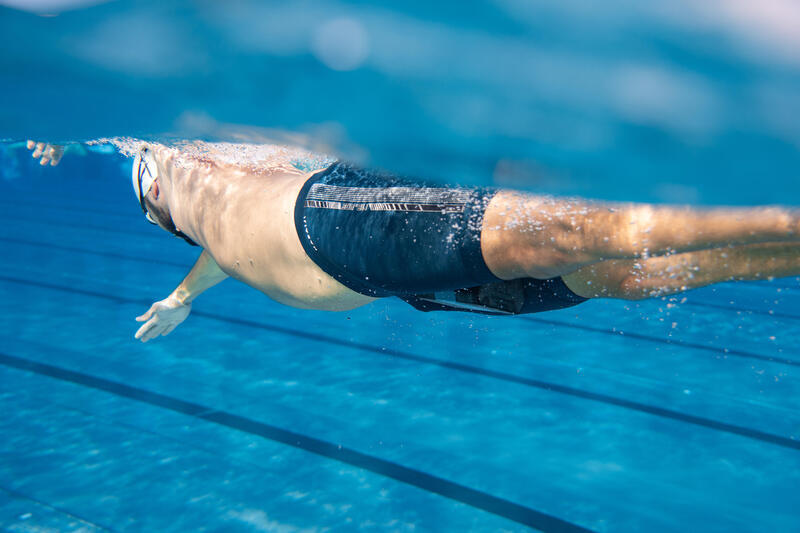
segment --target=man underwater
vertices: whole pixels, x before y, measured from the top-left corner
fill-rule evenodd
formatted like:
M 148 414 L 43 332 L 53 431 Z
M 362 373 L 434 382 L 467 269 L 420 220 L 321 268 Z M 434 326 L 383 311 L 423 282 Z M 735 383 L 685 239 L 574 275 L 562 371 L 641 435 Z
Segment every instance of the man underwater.
M 137 321 L 144 322 L 134 336 L 144 342 L 172 331 L 190 314 L 192 300 L 227 277 L 238 279 L 279 302 L 301 308 L 337 311 L 353 309 L 385 296 L 397 296 L 421 310 L 458 310 L 502 315 L 540 312 L 573 306 L 592 298 L 643 299 L 671 294 L 723 281 L 800 275 L 800 212 L 780 207 L 696 209 L 686 207 L 608 203 L 549 197 L 516 191 L 424 185 L 337 162 L 320 171 L 304 172 L 289 164 L 255 167 L 232 165 L 201 157 L 177 165 L 179 151 L 155 144 L 143 147 L 133 160 L 133 189 L 148 220 L 204 250 L 186 277 L 168 297 L 153 304 Z

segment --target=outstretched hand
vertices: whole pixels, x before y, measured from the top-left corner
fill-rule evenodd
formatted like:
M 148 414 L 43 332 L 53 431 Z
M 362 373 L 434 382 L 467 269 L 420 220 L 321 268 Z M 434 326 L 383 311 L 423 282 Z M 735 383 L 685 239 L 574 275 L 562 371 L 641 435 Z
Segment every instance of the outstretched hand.
M 154 338 L 160 335 L 164 336 L 168 334 L 187 318 L 191 310 L 191 303 L 182 303 L 175 296 L 171 295 L 168 298 L 154 303 L 147 312 L 140 316 L 136 317 L 136 321 L 141 322 L 145 322 L 135 334 L 135 338 L 145 342 Z
M 40 159 L 40 163 L 43 167 L 49 163 L 52 166 L 56 166 L 60 161 L 64 153 L 64 146 L 60 145 L 54 145 L 41 142 L 36 142 L 32 140 L 27 140 L 27 147 L 29 150 L 33 150 L 32 157 L 35 158 Z

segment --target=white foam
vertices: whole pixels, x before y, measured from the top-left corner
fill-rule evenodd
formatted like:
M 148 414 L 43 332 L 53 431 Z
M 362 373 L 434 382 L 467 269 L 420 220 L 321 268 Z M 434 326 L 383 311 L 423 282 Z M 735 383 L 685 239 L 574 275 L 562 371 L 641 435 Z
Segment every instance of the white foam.
M 130 137 L 99 138 L 86 144 L 95 146 L 112 145 L 125 156 L 132 157 L 145 145 L 158 145 L 171 152 L 177 166 L 184 168 L 195 166 L 199 162 L 230 166 L 237 166 L 259 172 L 268 172 L 276 170 L 297 171 L 309 171 L 323 168 L 334 162 L 335 158 L 325 154 L 314 153 L 302 148 L 285 145 L 195 141 L 152 142 Z

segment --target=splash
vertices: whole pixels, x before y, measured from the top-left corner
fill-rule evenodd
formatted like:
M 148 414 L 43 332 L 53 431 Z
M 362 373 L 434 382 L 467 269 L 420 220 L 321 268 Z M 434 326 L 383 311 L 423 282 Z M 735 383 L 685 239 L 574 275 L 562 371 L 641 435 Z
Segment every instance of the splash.
M 157 145 L 171 152 L 178 167 L 190 168 L 199 164 L 210 164 L 229 167 L 235 166 L 255 173 L 268 174 L 278 171 L 297 172 L 310 172 L 324 168 L 336 161 L 335 157 L 325 154 L 315 153 L 302 148 L 288 145 L 196 141 L 152 142 L 130 137 L 99 138 L 85 144 L 98 147 L 111 145 L 126 157 L 132 157 L 145 145 Z

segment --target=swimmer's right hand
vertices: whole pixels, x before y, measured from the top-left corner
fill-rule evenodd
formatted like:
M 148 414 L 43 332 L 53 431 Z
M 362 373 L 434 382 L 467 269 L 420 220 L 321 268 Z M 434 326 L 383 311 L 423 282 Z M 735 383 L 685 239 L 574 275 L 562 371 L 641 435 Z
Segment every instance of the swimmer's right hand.
M 36 142 L 32 140 L 27 140 L 27 147 L 29 150 L 33 150 L 32 157 L 40 160 L 40 163 L 43 167 L 49 163 L 52 166 L 56 166 L 60 161 L 64 153 L 64 146 L 60 145 L 53 145 L 41 142 Z
M 191 303 L 183 303 L 174 295 L 170 295 L 168 298 L 154 303 L 147 312 L 135 319 L 139 322 L 145 322 L 135 334 L 135 338 L 145 342 L 160 335 L 164 336 L 168 334 L 187 318 L 191 309 Z

